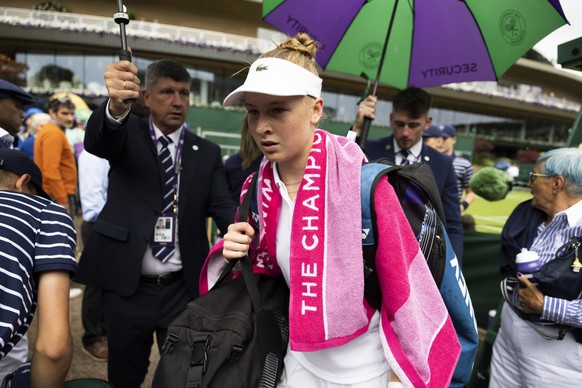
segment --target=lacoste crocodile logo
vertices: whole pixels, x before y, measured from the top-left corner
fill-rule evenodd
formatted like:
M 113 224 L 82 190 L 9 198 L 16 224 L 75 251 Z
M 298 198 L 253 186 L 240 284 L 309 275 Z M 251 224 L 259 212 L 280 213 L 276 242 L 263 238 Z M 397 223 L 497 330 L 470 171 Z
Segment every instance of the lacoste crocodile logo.
M 264 65 L 258 65 L 256 69 L 257 72 L 261 71 L 265 71 L 268 70 L 268 66 Z

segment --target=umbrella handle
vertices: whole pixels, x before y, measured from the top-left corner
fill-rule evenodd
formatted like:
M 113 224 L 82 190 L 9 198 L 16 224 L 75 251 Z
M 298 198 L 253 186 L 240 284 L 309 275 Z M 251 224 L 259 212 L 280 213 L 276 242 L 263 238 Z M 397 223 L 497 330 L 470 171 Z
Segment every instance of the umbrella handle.
M 124 49 L 120 50 L 118 54 L 119 56 L 119 60 L 126 60 L 130 62 L 132 61 L 132 56 L 130 51 L 128 50 L 122 50 Z
M 132 61 L 131 53 L 128 49 L 125 27 L 125 25 L 129 24 L 129 16 L 125 12 L 122 0 L 118 0 L 118 11 L 114 15 L 114 21 L 119 25 L 120 31 L 121 45 L 121 49 L 118 54 L 120 60 L 126 60 L 130 62 Z M 133 98 L 124 100 L 124 104 L 129 104 L 133 103 L 137 99 Z
M 364 117 L 364 121 L 359 135 L 357 139 L 356 140 L 357 143 L 360 147 L 362 151 L 365 151 L 365 146 L 367 141 L 368 135 L 372 120 L 368 117 Z
M 118 53 L 119 59 L 122 60 L 126 60 L 130 62 L 132 61 L 132 56 L 130 51 L 125 49 L 121 49 Z M 129 99 L 125 99 L 124 102 L 126 104 L 131 104 L 135 102 L 136 100 L 135 98 L 131 98 Z
M 121 49 L 120 51 L 119 49 L 118 55 L 120 60 L 126 60 L 130 62 L 132 61 L 132 56 L 130 51 L 125 49 Z M 126 104 L 131 104 L 135 102 L 136 100 L 135 98 L 131 98 L 129 99 L 125 99 L 124 102 Z

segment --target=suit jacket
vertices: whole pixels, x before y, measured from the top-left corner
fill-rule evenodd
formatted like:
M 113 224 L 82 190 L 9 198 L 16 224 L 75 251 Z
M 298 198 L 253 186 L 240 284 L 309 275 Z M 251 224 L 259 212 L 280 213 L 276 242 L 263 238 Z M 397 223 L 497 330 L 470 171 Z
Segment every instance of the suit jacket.
M 87 124 L 84 146 L 89 152 L 110 161 L 109 184 L 106 203 L 95 223 L 87 245 L 83 251 L 75 281 L 128 296 L 136 291 L 141 273 L 142 260 L 153 233 L 155 223 L 162 208 L 163 186 L 157 148 L 152 140 L 147 119 L 132 115 L 118 128 L 113 128 L 106 117 L 105 112 L 107 101 L 92 114 Z M 198 296 L 199 273 L 209 251 L 209 242 L 207 236 L 207 216 L 213 217 L 219 229 L 225 231 L 234 218 L 237 204 L 231 198 L 226 179 L 219 146 L 187 130 L 182 151 L 178 203 L 178 239 L 184 274 L 188 290 L 192 297 Z
M 428 146 L 423 143 L 421 153 L 421 160 L 429 165 L 433 173 L 442 200 L 445 216 L 445 221 L 448 234 L 459 262 L 462 262 L 463 250 L 463 229 L 460 211 L 460 205 L 458 197 L 457 180 L 451 158 Z M 394 143 L 393 136 L 383 138 L 367 140 L 365 152 L 369 159 L 372 161 L 383 157 L 395 162 Z

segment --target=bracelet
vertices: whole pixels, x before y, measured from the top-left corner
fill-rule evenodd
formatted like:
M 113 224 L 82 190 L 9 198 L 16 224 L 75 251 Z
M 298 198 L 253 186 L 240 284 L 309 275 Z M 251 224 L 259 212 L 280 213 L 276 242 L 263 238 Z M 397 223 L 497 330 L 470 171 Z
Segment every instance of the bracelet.
M 465 210 L 466 209 L 469 207 L 469 203 L 467 201 L 463 201 L 461 204 Z

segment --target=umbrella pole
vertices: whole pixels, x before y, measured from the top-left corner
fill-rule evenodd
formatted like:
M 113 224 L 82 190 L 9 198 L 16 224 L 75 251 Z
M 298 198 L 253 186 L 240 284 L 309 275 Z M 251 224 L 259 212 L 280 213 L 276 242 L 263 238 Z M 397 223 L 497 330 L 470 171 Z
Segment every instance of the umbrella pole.
M 393 25 L 396 11 L 399 0 L 395 0 L 387 32 L 382 51 L 380 58 L 380 62 L 378 68 L 374 84 L 372 95 L 376 97 L 377 90 L 380 80 L 381 73 L 387 49 L 389 39 Z M 364 117 L 364 122 L 359 135 L 357 139 L 357 143 L 364 152 L 365 150 L 365 144 L 366 144 L 372 120 L 368 117 Z
M 120 29 L 121 45 L 121 49 L 119 52 L 119 59 L 122 60 L 132 61 L 131 53 L 128 49 L 125 25 L 129 23 L 129 15 L 125 12 L 122 0 L 117 0 L 118 7 L 118 11 L 114 15 L 114 21 L 118 24 Z M 135 102 L 135 99 L 127 99 L 123 101 L 127 104 Z

